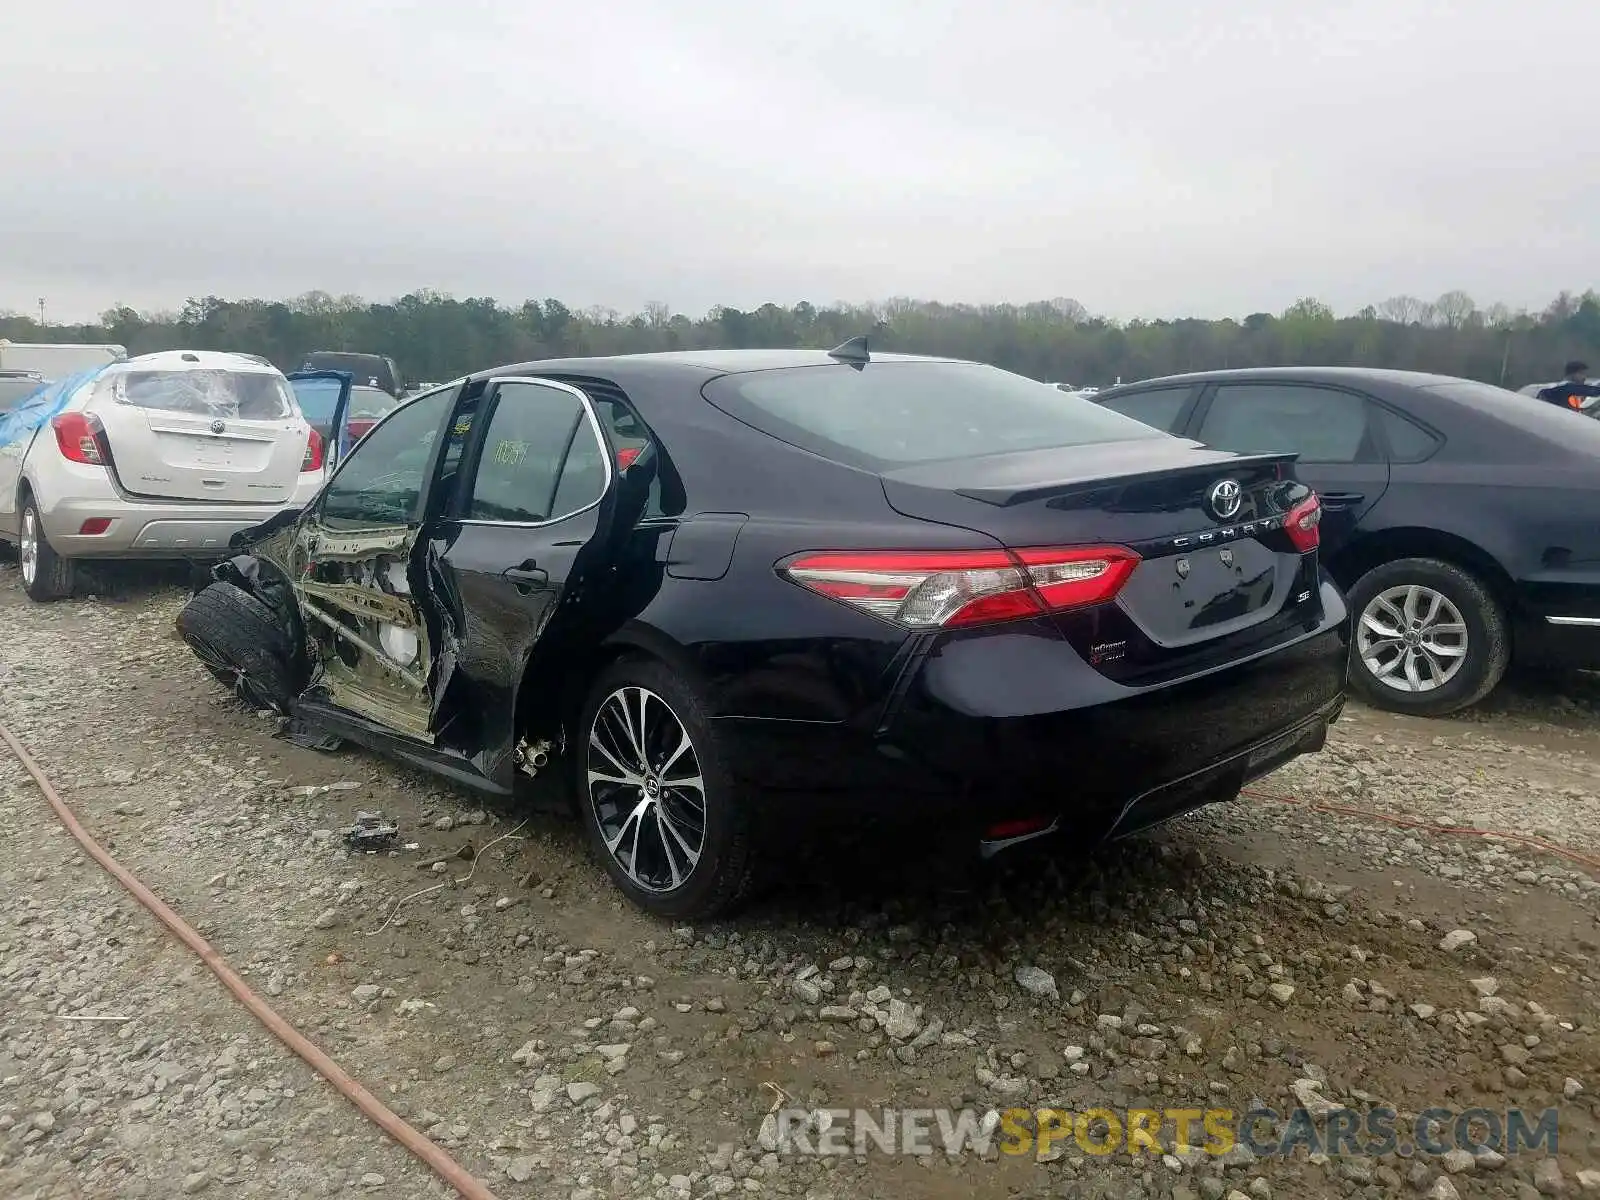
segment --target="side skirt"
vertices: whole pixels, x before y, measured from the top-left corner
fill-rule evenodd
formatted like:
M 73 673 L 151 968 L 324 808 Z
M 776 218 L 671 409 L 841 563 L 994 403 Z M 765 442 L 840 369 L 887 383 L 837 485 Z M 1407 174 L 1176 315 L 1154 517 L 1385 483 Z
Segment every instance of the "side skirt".
M 295 705 L 295 715 L 308 725 L 356 743 L 381 754 L 397 759 L 486 795 L 509 797 L 513 791 L 489 778 L 466 756 L 451 750 L 419 743 L 377 724 L 320 701 L 303 699 Z

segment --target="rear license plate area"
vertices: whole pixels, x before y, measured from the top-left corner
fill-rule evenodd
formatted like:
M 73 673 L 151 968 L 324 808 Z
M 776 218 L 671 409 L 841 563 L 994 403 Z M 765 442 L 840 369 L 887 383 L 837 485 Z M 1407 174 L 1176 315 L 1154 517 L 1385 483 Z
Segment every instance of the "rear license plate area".
M 1228 546 L 1196 550 L 1171 558 L 1173 594 L 1190 617 L 1193 626 L 1216 624 L 1248 613 L 1268 602 L 1272 591 L 1274 556 L 1254 542 L 1242 541 Z

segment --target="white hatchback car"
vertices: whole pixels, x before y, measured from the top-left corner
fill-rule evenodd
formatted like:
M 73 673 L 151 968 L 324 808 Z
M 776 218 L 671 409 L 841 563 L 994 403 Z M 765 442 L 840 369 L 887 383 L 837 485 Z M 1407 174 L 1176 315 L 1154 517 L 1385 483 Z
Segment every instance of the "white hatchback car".
M 220 559 L 232 534 L 310 500 L 323 481 L 324 440 L 306 421 L 285 376 L 265 359 L 232 353 L 167 351 L 118 362 L 51 385 L 0 417 L 0 538 L 16 541 L 26 594 L 40 602 L 71 594 L 75 559 Z

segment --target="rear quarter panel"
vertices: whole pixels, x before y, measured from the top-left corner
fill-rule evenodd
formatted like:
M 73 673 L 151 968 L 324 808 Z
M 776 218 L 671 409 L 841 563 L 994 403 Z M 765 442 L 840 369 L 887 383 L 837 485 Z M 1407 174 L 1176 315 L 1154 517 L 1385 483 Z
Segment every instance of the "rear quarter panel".
M 973 548 L 974 534 L 901 517 L 888 507 L 877 475 L 830 462 L 769 437 L 702 403 L 664 418 L 646 405 L 638 406 L 664 452 L 661 469 L 675 476 L 673 511 L 639 524 L 628 552 L 626 599 L 608 640 L 675 648 L 703 683 L 717 716 L 837 724 L 875 721 L 895 677 L 896 662 L 911 635 L 897 626 L 817 595 L 779 576 L 778 563 L 804 551 L 862 548 Z M 681 547 L 687 574 L 718 574 L 714 580 L 672 575 L 674 531 L 699 515 L 737 532 L 725 568 L 701 537 L 688 536 Z M 698 567 L 716 557 L 716 572 Z

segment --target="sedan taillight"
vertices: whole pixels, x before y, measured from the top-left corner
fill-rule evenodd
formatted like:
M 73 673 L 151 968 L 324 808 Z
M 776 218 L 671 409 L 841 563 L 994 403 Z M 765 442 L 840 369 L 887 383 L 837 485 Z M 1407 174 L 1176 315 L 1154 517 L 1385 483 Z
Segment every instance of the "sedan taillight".
M 920 629 L 962 627 L 1033 616 L 1106 602 L 1116 596 L 1140 561 L 1138 554 L 1122 547 L 1098 546 L 990 551 L 921 552 L 847 551 L 805 554 L 782 570 L 787 577 L 815 592 L 908 627 Z
M 74 411 L 61 413 L 51 418 L 50 422 L 61 453 L 69 461 L 86 465 L 107 466 L 110 462 L 109 445 L 102 422 L 92 414 Z
M 1314 494 L 1295 505 L 1285 516 L 1284 527 L 1291 542 L 1297 551 L 1304 554 L 1319 547 L 1320 537 L 1319 525 L 1323 514 L 1319 498 Z

